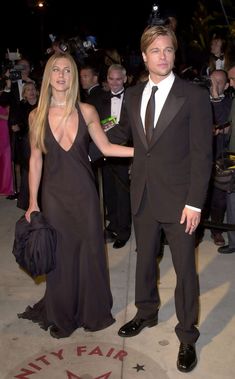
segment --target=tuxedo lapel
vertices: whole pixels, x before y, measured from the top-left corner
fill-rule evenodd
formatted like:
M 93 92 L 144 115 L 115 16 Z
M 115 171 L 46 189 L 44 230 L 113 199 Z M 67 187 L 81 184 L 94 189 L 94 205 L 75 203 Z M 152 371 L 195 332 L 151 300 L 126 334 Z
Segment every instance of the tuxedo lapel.
M 171 90 L 168 96 L 161 112 L 156 126 L 154 130 L 153 136 L 151 141 L 150 146 L 154 144 L 160 137 L 162 134 L 170 124 L 173 119 L 175 116 L 180 110 L 184 103 L 186 99 L 186 98 L 182 93 L 182 89 L 180 81 L 176 78 Z
M 99 115 L 101 120 L 111 116 L 111 99 L 109 93 L 105 93 L 101 98 L 99 101 L 99 109 L 98 107 Z
M 148 146 L 145 133 L 144 128 L 141 117 L 140 113 L 142 96 L 143 90 L 146 84 L 146 82 L 142 84 L 144 85 L 138 87 L 138 92 L 137 90 L 133 97 L 132 109 L 136 109 L 136 112 L 133 112 L 134 121 L 138 132 L 141 139 L 147 150 L 148 148 Z

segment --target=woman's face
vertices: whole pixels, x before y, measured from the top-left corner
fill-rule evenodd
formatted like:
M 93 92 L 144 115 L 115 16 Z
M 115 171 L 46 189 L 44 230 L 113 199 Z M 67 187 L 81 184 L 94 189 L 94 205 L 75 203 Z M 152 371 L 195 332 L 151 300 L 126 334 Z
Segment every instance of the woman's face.
M 70 88 L 71 76 L 72 76 L 71 71 L 71 66 L 70 61 L 66 58 L 61 57 L 63 58 L 57 58 L 52 67 L 51 74 L 50 83 L 52 87 L 58 91 L 65 91 Z
M 23 96 L 25 100 L 28 100 L 33 99 L 37 97 L 37 91 L 34 84 L 29 84 L 27 83 L 25 88 L 24 90 L 24 94 Z

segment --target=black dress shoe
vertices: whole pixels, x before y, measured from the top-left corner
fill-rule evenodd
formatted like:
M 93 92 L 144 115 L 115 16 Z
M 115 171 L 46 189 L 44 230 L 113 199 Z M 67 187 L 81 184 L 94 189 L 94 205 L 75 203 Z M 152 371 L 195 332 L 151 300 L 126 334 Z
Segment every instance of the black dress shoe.
M 218 249 L 217 251 L 222 254 L 228 254 L 235 253 L 235 248 L 233 248 L 231 247 L 230 249 L 229 245 L 225 245 L 227 246 L 223 246 L 219 248 Z
M 137 318 L 130 321 L 120 328 L 118 332 L 118 335 L 122 337 L 130 337 L 135 336 L 139 334 L 143 328 L 148 327 L 152 327 L 158 324 L 158 314 L 156 314 L 153 318 L 149 319 L 137 319 Z
M 13 194 L 7 196 L 6 199 L 11 200 L 17 200 L 19 195 L 19 193 L 17 192 Z
M 197 358 L 196 354 L 195 347 L 193 344 L 189 344 L 181 343 L 180 345 L 177 362 L 177 367 L 179 371 L 184 372 L 189 372 L 193 370 L 197 363 Z
M 127 240 L 116 239 L 113 245 L 113 248 L 117 249 L 121 248 L 126 245 Z
M 54 338 L 60 339 L 61 338 L 66 338 L 70 336 L 73 332 L 66 332 L 59 328 L 55 325 L 53 325 L 52 327 L 51 325 L 50 331 L 50 335 Z

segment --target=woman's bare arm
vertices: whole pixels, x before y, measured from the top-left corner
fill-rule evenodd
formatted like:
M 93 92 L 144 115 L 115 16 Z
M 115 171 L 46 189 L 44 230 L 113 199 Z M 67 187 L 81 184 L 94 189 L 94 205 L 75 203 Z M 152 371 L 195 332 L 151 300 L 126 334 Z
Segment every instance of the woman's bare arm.
M 99 116 L 96 110 L 93 106 L 87 104 L 81 103 L 80 106 L 82 112 L 85 120 L 88 126 L 89 133 L 92 139 L 104 156 L 121 157 L 133 157 L 134 153 L 134 148 L 132 147 L 123 146 L 116 144 L 112 144 L 108 139 L 106 135 L 101 126 Z
M 36 147 L 35 142 L 35 136 L 33 132 L 31 130 L 30 136 L 31 134 L 30 143 L 31 149 L 31 153 L 29 165 L 29 207 L 25 215 L 26 219 L 30 222 L 30 213 L 34 211 L 39 211 L 38 200 L 38 191 L 40 183 L 42 171 L 42 163 L 43 165 L 42 153 L 40 149 Z M 32 117 L 33 117 L 30 113 L 29 120 L 29 124 L 33 123 L 32 122 Z

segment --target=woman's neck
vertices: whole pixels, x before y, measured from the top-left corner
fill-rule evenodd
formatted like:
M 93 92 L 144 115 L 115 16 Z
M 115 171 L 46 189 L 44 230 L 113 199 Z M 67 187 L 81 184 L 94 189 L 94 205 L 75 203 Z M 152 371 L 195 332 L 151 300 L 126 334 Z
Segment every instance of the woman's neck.
M 56 99 L 52 96 L 51 99 L 51 106 L 53 106 L 64 107 L 66 104 L 66 100 L 61 101 Z

